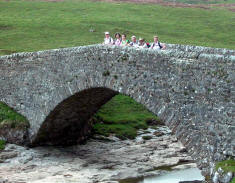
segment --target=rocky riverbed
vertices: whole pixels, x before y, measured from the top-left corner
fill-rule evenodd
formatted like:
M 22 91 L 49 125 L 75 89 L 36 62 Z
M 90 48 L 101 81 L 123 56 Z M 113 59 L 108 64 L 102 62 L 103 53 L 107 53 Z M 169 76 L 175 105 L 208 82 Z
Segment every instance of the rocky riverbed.
M 134 140 L 126 140 L 122 141 L 115 137 L 104 138 L 100 136 L 96 136 L 88 140 L 85 145 L 79 145 L 68 147 L 41 147 L 31 148 L 23 147 L 11 144 L 7 144 L 5 150 L 0 153 L 0 182 L 10 183 L 22 183 L 26 182 L 39 183 L 70 183 L 74 182 L 79 183 L 124 183 L 128 181 L 134 183 L 146 176 L 161 175 L 170 170 L 186 169 L 196 167 L 196 165 L 191 158 L 187 154 L 186 150 L 182 145 L 171 133 L 167 127 L 163 126 L 156 129 L 151 128 L 139 131 L 138 137 Z

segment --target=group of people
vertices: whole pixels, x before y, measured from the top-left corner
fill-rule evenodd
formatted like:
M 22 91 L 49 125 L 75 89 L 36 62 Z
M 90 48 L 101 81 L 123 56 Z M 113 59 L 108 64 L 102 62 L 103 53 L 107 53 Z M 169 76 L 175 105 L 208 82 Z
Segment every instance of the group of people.
M 105 36 L 103 44 L 108 45 L 125 46 L 131 46 L 139 48 L 148 48 L 161 50 L 162 49 L 166 49 L 166 48 L 165 44 L 160 43 L 158 39 L 158 36 L 154 36 L 153 38 L 154 42 L 152 44 L 146 43 L 144 38 L 140 38 L 137 40 L 136 36 L 133 35 L 131 38 L 131 41 L 130 41 L 127 39 L 125 34 L 115 33 L 114 37 L 116 38 L 114 39 L 111 37 L 109 32 L 105 32 Z

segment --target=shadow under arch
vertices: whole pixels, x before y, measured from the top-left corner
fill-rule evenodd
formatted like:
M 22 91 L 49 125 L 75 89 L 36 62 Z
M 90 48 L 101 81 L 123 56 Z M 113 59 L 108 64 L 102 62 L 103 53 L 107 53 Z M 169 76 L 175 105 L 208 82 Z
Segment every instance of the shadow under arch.
M 83 90 L 71 96 L 60 103 L 55 107 L 53 111 L 50 112 L 41 126 L 34 141 L 32 142 L 32 146 L 43 145 L 72 145 L 83 142 L 86 136 L 90 134 L 91 128 L 91 123 L 89 120 L 99 109 L 103 105 L 107 102 L 113 97 L 119 93 L 115 91 L 107 88 L 99 87 L 97 88 L 91 88 Z

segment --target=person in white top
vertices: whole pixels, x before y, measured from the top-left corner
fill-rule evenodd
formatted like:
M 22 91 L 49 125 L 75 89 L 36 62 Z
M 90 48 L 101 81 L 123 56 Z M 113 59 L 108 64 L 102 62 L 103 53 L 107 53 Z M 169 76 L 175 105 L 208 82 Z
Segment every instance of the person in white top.
M 114 43 L 113 38 L 112 40 L 112 36 L 111 38 L 109 32 L 105 32 L 105 36 L 103 44 L 108 45 L 113 45 Z
M 150 48 L 152 49 L 161 50 L 162 49 L 166 49 L 166 48 L 165 44 L 160 43 L 158 39 L 158 36 L 154 36 L 154 42 L 152 43 Z
M 133 35 L 131 38 L 132 41 L 129 43 L 129 46 L 138 47 L 139 45 L 138 40 L 137 42 L 136 36 Z
M 145 42 L 144 38 L 139 38 L 139 42 L 138 47 L 141 48 L 148 48 L 147 44 Z

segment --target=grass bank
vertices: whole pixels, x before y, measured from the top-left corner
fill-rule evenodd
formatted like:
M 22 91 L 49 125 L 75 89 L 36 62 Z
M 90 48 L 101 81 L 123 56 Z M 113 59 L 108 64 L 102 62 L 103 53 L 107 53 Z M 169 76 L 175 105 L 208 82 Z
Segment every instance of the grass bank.
M 157 123 L 161 123 L 160 119 L 150 112 L 142 105 L 138 103 L 129 97 L 124 95 L 119 94 L 114 97 L 108 102 L 103 106 L 101 108 L 94 116 L 94 120 L 97 122 L 94 126 L 94 131 L 99 134 L 107 136 L 111 133 L 116 134 L 116 136 L 122 139 L 130 138 L 131 139 L 135 138 L 137 134 L 137 130 L 140 129 L 147 129 L 148 125 L 148 121 L 156 120 L 156 124 Z
M 6 142 L 4 140 L 0 140 L 0 151 L 4 149 L 5 147 Z
M 127 33 L 128 37 L 134 34 L 145 38 L 151 42 L 153 35 L 158 34 L 162 42 L 197 45 L 235 49 L 235 13 L 222 7 L 214 7 L 208 10 L 199 8 L 178 8 L 162 6 L 155 4 L 114 3 L 100 2 L 96 1 L 68 0 L 55 2 L 43 1 L 11 0 L 13 1 L 0 1 L 0 54 L 2 55 L 14 52 L 33 51 L 56 48 L 69 47 L 97 43 L 103 41 L 103 32 L 109 30 L 112 34 L 116 32 Z
M 231 159 L 232 160 L 225 160 L 217 163 L 216 166 L 217 171 L 220 166 L 225 172 L 233 172 L 231 173 L 235 174 L 235 160 Z M 234 177 L 230 183 L 235 183 L 235 177 Z
M 7 127 L 14 128 L 28 128 L 29 126 L 29 124 L 26 118 L 23 116 L 17 113 L 12 109 L 5 104 L 1 102 L 0 103 L 0 129 L 7 126 Z
M 16 143 L 17 145 L 18 141 L 18 136 L 14 137 L 10 137 L 10 139 L 8 139 L 9 137 L 8 133 L 13 133 L 12 131 L 18 130 L 22 131 L 26 131 L 29 126 L 30 126 L 28 120 L 23 116 L 19 114 L 12 109 L 4 103 L 2 102 L 0 102 L 0 138 L 6 139 L 12 143 Z M 0 139 L 0 151 L 4 149 L 5 147 L 6 141 Z M 23 140 L 24 139 L 19 139 L 19 140 Z

